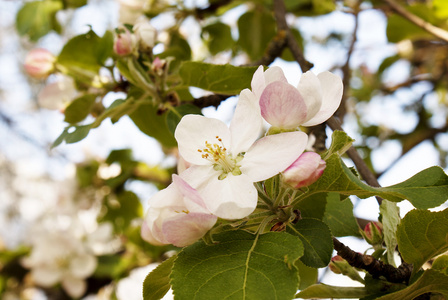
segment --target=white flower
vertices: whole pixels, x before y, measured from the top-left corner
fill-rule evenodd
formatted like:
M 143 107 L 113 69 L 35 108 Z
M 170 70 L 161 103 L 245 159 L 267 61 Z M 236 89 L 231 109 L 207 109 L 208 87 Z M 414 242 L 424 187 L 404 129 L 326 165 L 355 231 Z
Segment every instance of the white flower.
M 301 155 L 307 145 L 307 135 L 302 132 L 291 132 L 268 136 L 264 137 L 257 141 L 262 125 L 262 121 L 258 104 L 255 95 L 248 90 L 243 90 L 229 128 L 226 124 L 218 120 L 196 115 L 187 115 L 182 118 L 175 131 L 175 137 L 178 143 L 180 156 L 193 165 L 180 174 L 190 185 L 198 190 L 203 198 L 208 209 L 216 216 L 226 219 L 238 219 L 249 215 L 256 208 L 258 197 L 254 182 L 265 180 L 277 174 L 285 169 Z
M 31 255 L 23 259 L 22 264 L 26 267 L 31 269 L 31 274 L 34 281 L 39 285 L 45 287 L 50 287 L 60 282 L 67 293 L 71 296 L 77 298 L 83 295 L 86 289 L 86 283 L 84 279 L 90 276 L 96 268 L 97 264 L 97 260 L 95 256 L 88 251 L 76 237 L 69 232 L 52 233 L 42 234 L 35 238 L 35 242 L 32 249 Z
M 149 206 L 141 231 L 143 239 L 154 245 L 172 244 L 179 247 L 183 247 L 192 244 L 204 236 L 204 234 L 212 228 L 217 221 L 217 217 L 213 215 L 208 211 L 204 202 L 198 192 L 177 175 L 173 175 L 173 183 L 165 189 L 161 190 L 149 200 Z
M 342 80 L 337 76 L 329 72 L 325 72 L 315 75 L 309 71 L 302 75 L 297 88 L 288 83 L 282 71 L 279 67 L 272 67 L 264 72 L 261 65 L 254 74 L 252 81 L 252 91 L 259 101 L 262 117 L 269 123 L 275 127 L 285 129 L 294 129 L 300 126 L 313 126 L 322 123 L 332 116 L 339 106 L 341 101 L 343 89 Z
M 56 110 L 60 110 L 64 109 L 69 102 L 75 98 L 77 92 L 73 78 L 66 76 L 61 76 L 56 78 L 55 82 L 48 84 L 39 92 L 38 96 L 38 102 L 40 106 L 47 109 Z
M 133 27 L 133 30 L 137 40 L 139 44 L 139 46 L 142 51 L 146 51 L 150 50 L 155 46 L 157 37 L 157 30 L 151 25 L 149 20 L 145 18 L 139 18 Z

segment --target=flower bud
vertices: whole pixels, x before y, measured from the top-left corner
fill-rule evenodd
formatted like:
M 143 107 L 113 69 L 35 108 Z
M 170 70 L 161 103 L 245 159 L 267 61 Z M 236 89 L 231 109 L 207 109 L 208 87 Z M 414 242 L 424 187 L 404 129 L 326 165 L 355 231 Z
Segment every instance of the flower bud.
M 353 280 L 363 283 L 364 281 L 359 274 L 359 272 L 353 267 L 344 259 L 341 256 L 337 255 L 332 258 L 329 265 L 330 270 L 336 274 L 341 274 L 347 276 Z
M 155 28 L 150 24 L 149 20 L 145 19 L 139 19 L 135 25 L 133 26 L 133 30 L 137 40 L 138 44 L 140 50 L 145 51 L 151 51 L 152 49 L 155 45 L 157 36 L 157 32 Z
M 131 54 L 135 52 L 136 51 L 137 41 L 135 35 L 134 35 L 125 27 L 121 27 L 117 29 L 117 35 L 115 36 L 114 47 L 114 52 L 121 56 L 126 56 Z
M 382 243 L 383 240 L 382 225 L 376 222 L 369 222 L 361 233 L 366 241 L 371 245 L 377 245 Z
M 323 173 L 326 166 L 325 161 L 321 159 L 320 155 L 314 152 L 306 152 L 301 154 L 298 159 L 291 164 L 283 173 L 283 181 L 287 184 L 297 189 L 303 187 L 308 186 L 312 184 L 318 180 Z
M 329 267 L 332 272 L 336 274 L 341 274 L 342 272 L 340 267 L 338 266 L 341 264 L 346 263 L 346 262 L 341 256 L 337 255 L 333 257 L 332 258 L 330 262 Z
M 34 78 L 41 79 L 48 77 L 55 70 L 54 65 L 56 58 L 52 53 L 45 49 L 37 48 L 39 49 L 34 49 L 29 52 L 26 57 L 24 66 L 26 71 L 28 75 Z

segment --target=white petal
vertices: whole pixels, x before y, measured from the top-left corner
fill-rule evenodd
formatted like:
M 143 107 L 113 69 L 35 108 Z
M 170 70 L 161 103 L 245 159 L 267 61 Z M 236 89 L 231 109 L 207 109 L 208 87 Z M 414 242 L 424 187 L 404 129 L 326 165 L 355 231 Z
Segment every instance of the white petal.
M 265 80 L 265 85 L 267 85 L 275 81 L 281 81 L 287 83 L 287 80 L 281 68 L 277 66 L 274 66 L 267 69 L 264 74 Z
M 182 195 L 184 204 L 187 209 L 191 212 L 209 213 L 203 200 L 197 190 L 192 187 L 183 179 L 179 176 L 174 174 L 173 177 L 173 182 L 175 186 Z
M 153 236 L 152 231 L 148 226 L 146 222 L 146 220 L 144 220 L 141 227 L 141 236 L 143 239 L 144 240 L 149 243 L 158 246 L 164 245 L 166 244 L 162 243 Z
M 254 74 L 252 79 L 251 84 L 252 92 L 256 95 L 257 99 L 258 99 L 263 91 L 264 87 L 266 86 L 265 82 L 264 73 L 264 67 L 260 65 Z
M 319 112 L 313 117 L 302 125 L 307 126 L 313 126 L 322 123 L 331 117 L 335 112 L 338 108 L 341 102 L 343 90 L 343 85 L 342 81 L 340 77 L 329 72 L 323 72 L 317 76 L 321 84 L 322 96 L 322 105 Z
M 294 162 L 302 153 L 304 151 L 307 144 L 307 135 L 302 132 L 296 131 L 267 136 L 257 141 L 247 152 L 241 163 L 241 171 L 252 179 L 253 182 L 265 180 L 279 173 L 284 170 Z
M 50 287 L 52 286 L 61 280 L 62 274 L 60 269 L 52 266 L 48 266 L 50 267 L 34 267 L 31 272 L 34 281 L 39 285 L 45 287 Z
M 263 117 L 267 122 L 276 127 L 287 129 L 295 128 L 302 124 L 307 115 L 307 108 L 302 96 L 296 88 L 290 84 L 279 81 L 268 84 L 262 94 L 260 100 L 261 113 Z
M 78 298 L 84 294 L 86 290 L 87 286 L 85 281 L 81 279 L 70 276 L 66 276 L 62 281 L 62 285 L 64 289 L 70 296 L 74 298 Z
M 217 221 L 217 217 L 210 214 L 198 213 L 179 213 L 174 217 L 164 221 L 162 231 L 168 242 L 178 247 L 183 247 L 192 244 L 205 235 L 205 233 L 211 229 Z
M 245 152 L 255 141 L 260 135 L 263 124 L 263 120 L 261 116 L 260 108 L 256 97 L 250 90 L 246 89 L 241 92 L 237 106 L 232 120 L 230 125 L 231 139 L 231 145 L 230 152 L 235 155 L 239 154 L 241 152 Z
M 95 256 L 87 254 L 83 254 L 78 256 L 73 257 L 71 261 L 70 262 L 70 272 L 74 277 L 81 278 L 85 278 L 91 275 L 95 270 L 97 266 L 97 260 Z
M 148 202 L 149 206 L 153 208 L 162 208 L 168 206 L 183 206 L 182 194 L 181 194 L 175 186 L 174 186 L 172 182 L 168 187 L 162 190 L 161 190 L 151 197 Z
M 303 98 L 305 102 L 307 109 L 307 113 L 306 122 L 318 113 L 321 107 L 322 103 L 322 99 L 321 84 L 317 76 L 309 70 L 301 76 L 297 89 Z
M 226 124 L 219 120 L 198 115 L 186 115 L 180 121 L 175 131 L 175 137 L 178 143 L 179 151 L 180 155 L 188 162 L 198 165 L 207 165 L 211 163 L 202 157 L 202 153 L 197 150 L 201 150 L 205 148 L 205 142 L 213 144 L 218 143 L 217 136 L 222 139 L 222 145 L 230 149 L 231 138 L 230 140 L 230 132 Z

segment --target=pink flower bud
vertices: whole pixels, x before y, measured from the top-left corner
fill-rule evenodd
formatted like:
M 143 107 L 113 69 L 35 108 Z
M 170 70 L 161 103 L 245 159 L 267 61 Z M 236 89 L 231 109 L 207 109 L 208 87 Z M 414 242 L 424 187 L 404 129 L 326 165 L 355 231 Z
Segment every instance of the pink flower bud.
M 361 232 L 367 242 L 372 245 L 376 245 L 381 244 L 383 239 L 382 228 L 381 224 L 380 224 L 376 222 L 369 222 L 365 227 L 363 232 Z
M 336 274 L 341 274 L 342 272 L 339 266 L 340 263 L 345 262 L 345 261 L 341 256 L 337 255 L 333 257 L 330 262 L 329 267 L 332 272 Z
M 283 181 L 296 189 L 310 185 L 317 181 L 323 173 L 326 166 L 325 161 L 321 159 L 320 155 L 314 152 L 305 152 L 283 172 Z
M 116 36 L 115 35 L 114 49 L 115 53 L 116 53 L 121 56 L 126 56 L 131 54 L 135 52 L 136 50 L 137 41 L 135 36 L 125 27 L 120 27 Z
M 40 79 L 48 77 L 54 70 L 54 65 L 56 58 L 52 53 L 45 49 L 37 48 L 39 49 L 34 49 L 29 52 L 26 57 L 24 67 L 29 76 Z

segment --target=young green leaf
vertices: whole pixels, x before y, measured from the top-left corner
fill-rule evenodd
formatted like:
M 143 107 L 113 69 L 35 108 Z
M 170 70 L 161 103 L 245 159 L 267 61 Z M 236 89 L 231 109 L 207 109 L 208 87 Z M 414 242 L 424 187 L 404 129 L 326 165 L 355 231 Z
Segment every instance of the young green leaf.
M 239 94 L 243 89 L 250 88 L 251 81 L 257 67 L 238 67 L 231 65 L 217 65 L 198 62 L 184 62 L 181 66 L 179 73 L 182 79 L 183 85 L 188 86 L 194 86 L 199 88 L 217 93 L 232 95 Z
M 259 235 L 254 235 L 244 231 L 231 231 L 214 236 L 216 244 L 208 245 L 201 241 L 185 248 L 178 254 L 171 276 L 171 283 L 175 297 L 180 300 L 239 299 L 256 299 L 265 300 L 278 299 L 292 299 L 298 287 L 299 281 L 297 270 L 293 263 L 303 254 L 303 247 L 299 238 L 284 232 L 271 232 Z
M 80 122 L 86 118 L 89 114 L 95 102 L 96 95 L 92 94 L 86 94 L 72 101 L 67 107 L 64 112 L 65 116 L 64 121 L 72 124 Z
M 354 298 L 360 299 L 367 296 L 371 294 L 365 287 L 346 287 L 334 286 L 323 284 L 315 284 L 296 294 L 295 298 L 307 299 L 326 298 L 332 298 L 330 299 L 339 298 Z
M 448 250 L 448 208 L 443 211 L 437 212 L 432 212 L 424 210 L 414 210 L 409 212 L 403 219 L 398 227 L 397 233 L 398 247 L 403 258 L 406 262 L 414 264 L 414 273 L 418 271 L 425 262 L 435 256 Z
M 360 236 L 358 224 L 353 214 L 353 205 L 350 199 L 340 200 L 340 196 L 336 193 L 328 193 L 326 206 L 323 220 L 329 227 L 333 235 L 337 237 L 350 236 Z
M 173 256 L 163 262 L 155 269 L 147 275 L 143 283 L 143 300 L 155 300 L 162 299 L 169 290 L 170 288 L 170 276 L 173 265 L 175 260 L 177 256 Z
M 64 141 L 68 144 L 77 142 L 85 138 L 88 134 L 91 128 L 92 124 L 87 124 L 89 125 L 75 126 L 70 126 L 66 127 L 59 137 L 55 140 L 52 146 L 52 148 L 56 147 L 62 143 Z
M 380 220 L 383 226 L 384 241 L 386 245 L 387 251 L 387 263 L 395 267 L 394 255 L 397 244 L 397 239 L 396 235 L 397 227 L 400 222 L 399 208 L 398 208 L 397 204 L 387 200 L 383 200 L 382 204 L 380 206 L 380 214 L 381 218 Z

